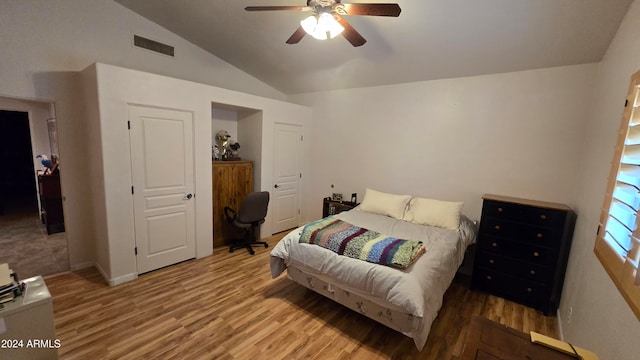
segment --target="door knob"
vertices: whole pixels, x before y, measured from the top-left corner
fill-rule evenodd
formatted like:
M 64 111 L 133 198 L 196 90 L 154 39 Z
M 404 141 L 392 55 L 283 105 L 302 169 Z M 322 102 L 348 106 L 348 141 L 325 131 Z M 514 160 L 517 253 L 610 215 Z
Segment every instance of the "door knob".
M 280 185 L 276 184 L 275 183 L 274 188 L 278 188 L 279 186 Z
M 183 200 L 189 200 L 194 196 L 191 194 L 187 194 L 184 198 L 183 196 Z

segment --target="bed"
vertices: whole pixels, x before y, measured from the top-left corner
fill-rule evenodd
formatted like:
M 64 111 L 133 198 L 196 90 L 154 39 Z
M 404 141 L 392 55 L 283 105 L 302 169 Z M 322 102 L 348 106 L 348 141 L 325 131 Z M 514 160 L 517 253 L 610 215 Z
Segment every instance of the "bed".
M 451 283 L 469 245 L 475 241 L 476 232 L 475 225 L 463 215 L 458 214 L 459 224 L 457 230 L 408 221 L 405 209 L 410 207 L 407 198 L 401 213 L 393 216 L 364 205 L 370 192 L 368 188 L 362 205 L 352 210 L 338 214 L 333 217 L 351 224 L 402 239 L 422 241 L 425 252 L 405 269 L 375 264 L 341 255 L 317 245 L 299 242 L 304 226 L 297 228 L 284 237 L 272 250 L 270 258 L 271 277 L 276 278 L 286 271 L 290 279 L 318 293 L 412 338 L 419 351 L 424 347 L 432 324 L 442 304 L 444 294 Z

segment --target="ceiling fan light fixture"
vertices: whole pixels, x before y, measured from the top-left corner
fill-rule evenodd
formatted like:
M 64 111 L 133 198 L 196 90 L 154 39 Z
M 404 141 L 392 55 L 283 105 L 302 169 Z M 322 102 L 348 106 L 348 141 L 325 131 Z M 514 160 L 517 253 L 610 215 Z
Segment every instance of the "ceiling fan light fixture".
M 303 19 L 300 23 L 305 32 L 310 35 L 319 40 L 325 40 L 328 38 L 333 38 L 343 32 L 344 28 L 334 17 L 334 16 L 326 12 L 323 12 L 317 17 L 313 15 Z
M 316 15 L 311 15 L 300 22 L 301 27 L 305 30 L 306 33 L 316 38 L 316 34 L 317 24 L 318 22 L 315 16 Z M 322 40 L 326 39 L 326 34 L 324 34 L 325 38 L 320 38 L 320 40 Z M 318 33 L 319 37 L 323 33 Z

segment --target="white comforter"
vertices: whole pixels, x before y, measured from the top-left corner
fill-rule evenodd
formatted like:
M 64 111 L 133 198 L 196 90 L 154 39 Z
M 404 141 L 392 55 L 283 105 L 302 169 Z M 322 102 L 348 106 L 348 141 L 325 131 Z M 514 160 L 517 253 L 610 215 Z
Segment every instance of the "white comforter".
M 317 245 L 297 243 L 303 227 L 294 230 L 281 240 L 271 252 L 271 267 L 272 277 L 276 279 L 290 264 L 327 282 L 338 285 L 385 307 L 411 314 L 418 317 L 434 318 L 441 306 L 443 296 L 463 259 L 466 248 L 475 238 L 462 232 L 415 224 L 355 209 L 335 215 L 339 219 L 364 228 L 402 239 L 419 240 L 425 244 L 426 252 L 411 266 L 405 270 L 379 265 L 339 255 Z

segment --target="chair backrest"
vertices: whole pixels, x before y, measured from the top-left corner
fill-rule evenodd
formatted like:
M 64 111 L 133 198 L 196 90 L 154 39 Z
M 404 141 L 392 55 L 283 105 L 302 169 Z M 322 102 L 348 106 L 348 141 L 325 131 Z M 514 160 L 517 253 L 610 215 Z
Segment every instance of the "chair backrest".
M 252 192 L 247 195 L 239 210 L 238 215 L 235 221 L 242 223 L 249 224 L 262 221 L 266 218 L 269 199 L 269 192 L 265 191 L 260 192 Z

